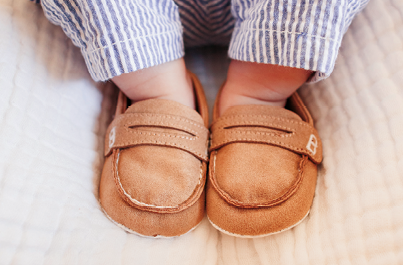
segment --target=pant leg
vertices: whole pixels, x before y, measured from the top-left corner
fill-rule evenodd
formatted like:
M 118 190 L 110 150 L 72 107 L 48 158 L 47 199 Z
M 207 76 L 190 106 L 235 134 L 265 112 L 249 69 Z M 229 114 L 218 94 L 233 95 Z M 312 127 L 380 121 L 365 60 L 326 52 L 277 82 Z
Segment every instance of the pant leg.
M 231 36 L 235 21 L 231 13 L 231 0 L 174 0 L 178 6 L 182 24 L 184 29 L 184 40 L 186 47 L 202 46 L 207 45 L 228 45 Z
M 341 42 L 343 36 L 355 15 L 366 6 L 369 0 L 254 0 L 232 0 L 232 13 L 236 19 L 235 26 L 229 49 L 229 55 L 232 59 L 300 68 L 315 71 L 315 75 L 311 78 L 312 82 L 328 77 L 333 70 L 335 62 Z
M 177 6 L 172 0 L 117 0 L 113 1 L 105 0 L 41 0 L 44 11 L 48 19 L 56 25 L 60 25 L 68 37 L 80 48 L 92 78 L 97 81 L 103 81 L 122 74 L 149 67 L 183 57 L 184 53 L 182 34 L 182 29 Z

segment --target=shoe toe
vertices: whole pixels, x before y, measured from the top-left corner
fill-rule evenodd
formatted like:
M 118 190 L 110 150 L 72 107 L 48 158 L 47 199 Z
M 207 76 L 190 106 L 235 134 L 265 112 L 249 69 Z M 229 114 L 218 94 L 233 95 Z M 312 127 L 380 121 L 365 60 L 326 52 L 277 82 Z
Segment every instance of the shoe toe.
M 178 149 L 166 147 L 152 146 L 138 146 L 123 150 L 119 154 L 119 160 L 117 164 L 118 170 L 118 180 L 122 190 L 127 198 L 140 205 L 147 205 L 161 208 L 173 208 L 178 207 L 188 201 L 200 186 L 203 178 L 202 173 L 202 164 L 200 160 L 188 153 Z
M 249 175 L 239 184 L 235 181 L 231 184 L 224 184 L 220 187 L 220 191 L 212 184 L 211 177 L 213 164 L 210 165 L 210 177 L 207 186 L 206 210 L 209 219 L 213 226 L 222 232 L 233 236 L 242 237 L 260 237 L 284 231 L 293 227 L 298 224 L 306 217 L 309 212 L 315 192 L 317 169 L 316 165 L 308 160 L 301 169 L 303 174 L 300 183 L 293 193 L 287 199 L 270 206 L 262 205 L 263 203 L 276 198 L 282 199 L 281 194 L 291 189 L 290 180 L 282 180 L 277 183 L 281 176 L 272 171 L 265 181 L 261 181 L 253 184 L 248 184 L 256 181 L 253 175 Z M 280 188 L 272 194 L 267 190 Z M 222 191 L 231 195 L 230 200 L 224 193 L 223 197 Z M 287 189 L 278 183 L 287 183 Z M 292 179 L 298 179 L 298 172 Z M 267 179 L 272 179 L 273 181 L 267 184 Z M 215 154 L 211 154 L 213 160 Z M 239 188 L 231 188 L 237 186 Z M 220 175 L 220 178 L 225 175 Z
M 209 177 L 207 187 L 207 200 L 206 209 L 209 220 L 217 229 L 230 235 L 241 237 L 260 237 L 280 232 L 291 228 L 298 224 L 308 215 L 313 199 L 316 185 L 317 165 L 322 159 L 322 149 L 319 136 L 313 126 L 313 121 L 298 95 L 294 93 L 287 102 L 288 109 L 264 105 L 244 105 L 231 107 L 219 118 L 215 110 L 215 119 L 211 127 L 212 133 L 211 137 Z
M 100 184 L 100 190 L 99 197 L 103 210 L 109 219 L 123 229 L 128 232 L 147 237 L 172 237 L 182 235 L 188 232 L 198 225 L 204 217 L 205 197 L 203 192 L 195 203 L 185 210 L 175 213 L 161 213 L 146 211 L 136 208 L 127 203 L 121 195 L 116 187 L 114 179 L 110 177 L 113 173 L 113 164 L 112 157 L 108 157 L 105 161 L 104 167 Z
M 246 207 L 256 205 L 264 205 L 279 198 L 287 192 L 297 180 L 299 167 L 301 156 L 278 147 L 251 143 L 236 143 L 222 147 L 217 153 L 212 170 L 216 177 L 218 186 L 236 201 L 239 201 L 242 206 Z M 221 165 L 216 168 L 215 165 Z

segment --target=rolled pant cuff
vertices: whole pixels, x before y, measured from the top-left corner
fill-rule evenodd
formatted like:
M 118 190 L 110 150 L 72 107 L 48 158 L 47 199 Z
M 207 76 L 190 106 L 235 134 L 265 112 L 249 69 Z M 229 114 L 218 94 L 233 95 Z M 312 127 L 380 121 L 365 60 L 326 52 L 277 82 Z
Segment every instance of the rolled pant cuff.
M 249 62 L 272 64 L 309 70 L 316 72 L 307 82 L 316 82 L 328 77 L 333 70 L 341 40 L 341 35 L 337 40 L 314 35 L 309 35 L 304 33 L 280 31 L 275 31 L 260 29 L 246 29 L 242 27 L 235 27 L 228 52 L 229 57 L 232 59 Z
M 178 59 L 184 56 L 184 49 L 182 33 L 182 28 L 176 30 L 165 32 L 161 34 L 149 35 L 137 38 L 129 39 L 99 48 L 90 50 L 81 49 L 82 53 L 92 78 L 96 81 L 104 81 L 124 73 L 128 73 Z M 90 47 L 95 45 L 87 45 Z

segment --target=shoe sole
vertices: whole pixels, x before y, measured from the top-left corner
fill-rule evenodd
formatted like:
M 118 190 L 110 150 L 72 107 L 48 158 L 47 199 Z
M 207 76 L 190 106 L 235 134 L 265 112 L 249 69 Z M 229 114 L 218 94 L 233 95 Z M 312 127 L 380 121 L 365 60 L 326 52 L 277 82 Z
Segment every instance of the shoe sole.
M 310 211 L 308 211 L 306 215 L 303 218 L 293 225 L 281 230 L 265 234 L 259 235 L 243 235 L 230 232 L 223 229 L 217 225 L 212 222 L 208 216 L 207 217 L 212 226 L 216 229 L 225 234 L 236 237 L 241 238 L 250 238 L 248 239 L 259 238 L 264 237 L 276 234 L 278 234 L 291 229 L 303 222 L 304 219 L 309 215 Z
M 163 239 L 176 238 L 187 234 L 191 232 L 195 229 L 200 225 L 201 221 L 198 223 L 192 228 L 187 232 L 183 234 L 175 236 L 164 236 L 160 235 L 154 236 L 149 236 L 141 234 L 119 223 L 112 219 L 102 207 L 101 208 L 102 210 L 109 220 L 120 228 L 124 230 L 129 233 L 134 234 L 138 236 L 146 238 L 161 239 L 161 238 Z

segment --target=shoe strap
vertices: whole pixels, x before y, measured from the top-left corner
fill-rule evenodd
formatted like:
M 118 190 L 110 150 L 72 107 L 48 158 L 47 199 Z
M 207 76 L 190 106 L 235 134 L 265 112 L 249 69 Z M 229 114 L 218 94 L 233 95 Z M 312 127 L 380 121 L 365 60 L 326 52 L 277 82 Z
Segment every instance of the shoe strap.
M 203 161 L 208 162 L 208 156 L 207 152 L 208 146 L 208 139 L 209 131 L 202 123 L 198 123 L 192 120 L 180 116 L 163 114 L 147 113 L 125 113 L 117 116 L 109 126 L 107 132 L 108 137 L 105 137 L 105 156 L 109 156 L 114 149 L 118 149 L 132 147 L 138 145 L 148 145 L 167 146 L 180 149 L 188 152 Z M 167 132 L 145 130 L 141 130 L 141 127 L 153 127 L 171 129 Z M 179 131 L 177 133 L 172 132 L 172 129 Z
M 211 152 L 231 143 L 259 143 L 268 144 L 284 148 L 299 154 L 308 156 L 314 163 L 319 164 L 322 160 L 322 144 L 317 131 L 313 126 L 306 122 L 293 119 L 280 118 L 275 116 L 246 114 L 248 115 L 232 115 L 220 117 L 211 127 L 211 145 L 209 151 Z M 259 127 L 263 127 L 267 129 L 273 129 L 270 131 L 246 130 L 247 126 Z

